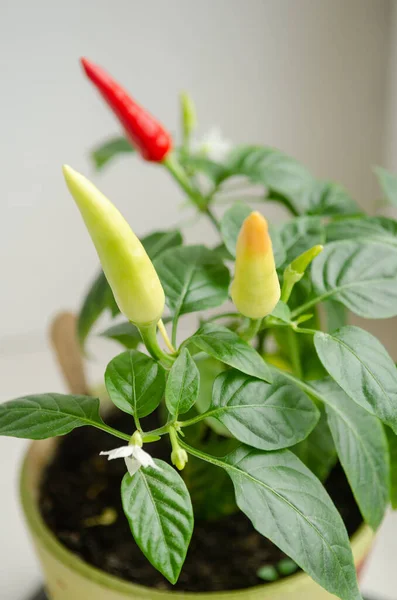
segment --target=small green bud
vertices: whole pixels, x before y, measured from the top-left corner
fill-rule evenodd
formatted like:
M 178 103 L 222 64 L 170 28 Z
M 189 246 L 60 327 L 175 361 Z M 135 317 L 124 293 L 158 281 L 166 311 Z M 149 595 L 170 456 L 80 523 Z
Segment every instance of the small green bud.
M 176 466 L 178 470 L 183 470 L 186 465 L 188 461 L 188 457 L 187 452 L 183 449 L 179 447 L 179 448 L 174 449 L 171 454 L 171 460 L 172 464 Z
M 130 441 L 129 444 L 129 445 L 133 445 L 137 446 L 141 448 L 143 445 L 143 439 L 141 434 L 137 429 L 132 436 Z
M 196 129 L 197 125 L 197 119 L 195 106 L 193 101 L 191 97 L 187 92 L 184 91 L 180 93 L 180 98 L 182 119 L 182 123 L 183 135 L 185 140 L 189 139 L 192 132 Z
M 310 264 L 322 251 L 324 247 L 321 245 L 316 245 L 306 251 L 299 256 L 291 262 L 290 266 L 291 270 L 292 270 L 303 275 Z

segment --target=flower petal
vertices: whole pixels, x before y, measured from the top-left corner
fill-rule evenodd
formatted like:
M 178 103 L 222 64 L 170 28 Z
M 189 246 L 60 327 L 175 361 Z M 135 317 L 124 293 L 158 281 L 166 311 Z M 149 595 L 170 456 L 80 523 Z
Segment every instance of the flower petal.
M 132 446 L 133 450 L 133 455 L 138 462 L 144 467 L 151 467 L 157 469 L 159 469 L 150 455 L 141 448 L 137 446 Z
M 130 476 L 133 476 L 139 469 L 141 465 L 135 458 L 127 457 L 126 456 L 125 461 Z
M 111 460 L 119 458 L 123 458 L 134 455 L 134 449 L 133 451 L 134 446 L 130 446 L 126 445 L 109 451 L 104 451 L 100 452 L 100 455 L 106 455 L 108 456 L 108 460 Z

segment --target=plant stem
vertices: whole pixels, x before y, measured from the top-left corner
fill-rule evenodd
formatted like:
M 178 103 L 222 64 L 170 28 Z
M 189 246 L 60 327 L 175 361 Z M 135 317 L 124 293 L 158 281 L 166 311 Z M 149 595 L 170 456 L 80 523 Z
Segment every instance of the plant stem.
M 220 225 L 216 217 L 208 205 L 204 211 L 203 211 L 212 223 L 218 232 L 220 232 Z
M 143 341 L 148 351 L 153 358 L 162 362 L 169 367 L 175 362 L 175 358 L 170 355 L 165 353 L 160 347 L 157 340 L 157 324 L 152 324 L 148 326 L 142 326 L 138 327 L 140 333 Z
M 321 302 L 322 302 L 334 294 L 334 289 L 333 291 L 326 293 L 321 296 L 318 296 L 307 302 L 296 309 L 291 313 L 291 318 L 293 319 L 310 309 L 312 307 Z
M 168 154 L 162 164 L 166 167 L 174 179 L 179 185 L 186 193 L 193 202 L 199 209 L 200 211 L 205 212 L 206 208 L 206 202 L 204 198 L 193 189 L 189 179 L 187 175 L 175 157 L 175 155 L 171 153 L 172 154 Z
M 249 319 L 248 325 L 240 330 L 238 333 L 239 333 L 240 337 L 246 341 L 249 341 L 256 336 L 259 330 L 262 323 L 262 319 Z
M 157 435 L 160 436 L 169 433 L 170 427 L 170 425 L 168 424 L 161 427 L 147 432 L 143 432 L 143 440 L 145 440 L 145 437 L 153 435 Z
M 100 424 L 96 424 L 95 422 L 94 426 L 99 429 L 108 433 L 118 438 L 126 441 L 129 442 L 131 438 L 131 435 L 125 434 L 105 424 L 106 423 Z
M 176 351 L 170 340 L 166 329 L 162 319 L 160 319 L 158 323 L 158 328 L 163 338 L 166 345 L 170 352 L 174 354 Z
M 295 375 L 300 378 L 302 377 L 302 368 L 300 355 L 299 344 L 298 344 L 295 332 L 291 328 L 288 331 L 288 344 L 289 342 L 291 360 L 294 372 Z

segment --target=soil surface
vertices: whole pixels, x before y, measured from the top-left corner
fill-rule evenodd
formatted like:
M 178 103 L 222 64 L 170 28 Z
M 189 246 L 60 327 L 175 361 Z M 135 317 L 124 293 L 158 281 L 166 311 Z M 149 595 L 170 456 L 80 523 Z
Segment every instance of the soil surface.
M 42 514 L 46 523 L 61 543 L 88 563 L 110 574 L 135 583 L 163 590 L 172 589 L 196 592 L 228 590 L 246 588 L 265 583 L 257 574 L 257 570 L 267 565 L 277 565 L 285 556 L 278 548 L 254 530 L 249 520 L 240 512 L 214 522 L 196 521 L 186 561 L 177 584 L 173 587 L 149 563 L 135 543 L 123 513 L 120 496 L 120 485 L 125 472 L 125 464 L 123 460 L 108 461 L 99 455 L 100 451 L 114 448 L 118 443 L 116 439 L 94 428 L 83 427 L 76 430 L 61 439 L 56 455 L 44 474 L 41 491 L 40 504 Z M 361 517 L 341 467 L 336 467 L 331 474 L 326 486 L 345 522 L 351 536 L 361 524 Z M 170 452 L 167 443 L 159 443 L 144 445 L 153 456 L 168 461 Z M 121 430 L 125 428 L 125 415 L 106 419 L 109 424 Z M 117 519 L 110 525 L 95 525 L 95 518 L 104 513 Z M 153 415 L 144 421 L 146 430 L 157 427 L 157 418 Z

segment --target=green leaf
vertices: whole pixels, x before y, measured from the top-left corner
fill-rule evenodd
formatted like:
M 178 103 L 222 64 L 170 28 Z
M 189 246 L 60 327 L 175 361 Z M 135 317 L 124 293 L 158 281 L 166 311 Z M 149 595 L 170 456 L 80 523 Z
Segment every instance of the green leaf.
M 222 181 L 229 176 L 227 168 L 222 164 L 214 161 L 202 155 L 186 155 L 180 154 L 180 163 L 188 170 L 191 172 L 197 172 L 201 173 L 209 179 L 214 185 L 218 185 Z
M 135 149 L 131 145 L 124 137 L 121 136 L 110 139 L 96 147 L 91 153 L 91 157 L 97 170 L 100 170 L 117 156 L 128 153 L 135 153 Z
M 0 405 L 0 435 L 38 440 L 65 434 L 78 427 L 90 425 L 101 428 L 105 426 L 99 414 L 99 399 L 87 396 L 48 393 L 26 396 L 4 403 Z
M 327 331 L 332 332 L 346 325 L 348 321 L 348 317 L 346 308 L 341 304 L 333 300 L 329 300 L 324 303 L 326 312 L 327 326 Z
M 312 215 L 328 216 L 335 215 L 348 215 L 360 213 L 361 210 L 345 189 L 338 184 L 326 181 L 314 181 L 310 193 L 307 212 Z
M 175 317 L 185 314 L 221 305 L 227 300 L 230 278 L 228 270 L 216 254 L 212 251 L 203 246 L 183 246 L 169 249 L 156 259 L 155 266 L 165 291 L 167 304 L 173 312 Z
M 365 521 L 374 529 L 379 526 L 384 516 L 389 496 L 389 465 L 387 443 L 382 424 L 378 419 L 353 402 L 349 398 L 334 381 L 328 379 L 313 384 L 316 390 L 327 396 L 326 413 L 339 458 Z
M 183 445 L 188 451 L 205 460 L 226 469 L 233 481 L 238 506 L 251 520 L 256 530 L 269 539 L 288 555 L 320 585 L 343 600 L 362 600 L 357 585 L 356 572 L 348 536 L 342 519 L 321 483 L 291 451 L 285 450 L 266 452 L 243 445 L 223 459 L 218 459 Z
M 331 470 L 337 461 L 337 455 L 335 445 L 328 424 L 325 409 L 320 405 L 320 419 L 316 426 L 307 438 L 295 446 L 292 450 L 298 457 L 321 482 L 325 481 L 328 477 Z
M 285 264 L 289 264 L 302 253 L 316 245 L 325 243 L 325 231 L 320 217 L 312 216 L 305 216 L 293 219 L 283 225 L 279 229 L 279 233 L 284 249 L 286 253 Z
M 171 414 L 176 417 L 180 414 L 186 413 L 196 402 L 199 394 L 200 376 L 198 369 L 188 350 L 184 348 L 174 363 L 170 371 L 166 386 L 165 395 L 166 406 Z
M 383 168 L 377 166 L 374 170 L 381 188 L 388 203 L 394 206 L 397 206 L 397 176 Z
M 170 230 L 168 231 L 157 231 L 145 237 L 141 240 L 144 247 L 150 259 L 153 261 L 165 251 L 171 248 L 182 246 L 183 240 L 181 233 L 177 230 Z
M 123 509 L 135 540 L 143 553 L 152 564 L 158 570 L 174 585 L 177 581 L 186 556 L 193 529 L 193 514 L 191 500 L 186 486 L 179 474 L 169 465 L 163 461 L 155 459 L 157 469 L 149 467 L 145 469 L 141 468 L 131 477 L 127 472 L 122 482 L 121 493 Z
M 271 314 L 271 316 L 276 318 L 284 322 L 289 323 L 291 322 L 291 311 L 287 304 L 284 302 L 280 300 L 276 306 Z
M 129 350 L 118 355 L 108 364 L 105 374 L 105 382 L 107 390 L 112 401 L 118 408 L 127 413 L 139 417 L 145 417 L 155 410 L 163 397 L 165 388 L 165 371 L 159 364 L 150 357 L 135 350 Z
M 354 402 L 390 426 L 396 433 L 397 429 L 397 369 L 393 361 L 381 343 L 369 333 L 355 326 L 346 326 L 331 334 L 317 331 L 314 337 L 314 341 L 317 353 L 324 367 L 331 376 Z
M 397 250 L 386 244 L 375 243 L 353 240 L 327 244 L 324 250 L 313 262 L 311 274 L 318 302 L 330 299 L 340 302 L 354 313 L 365 318 L 387 318 L 397 315 Z
M 269 368 L 259 354 L 246 342 L 241 339 L 238 335 L 227 328 L 209 323 L 205 323 L 188 341 L 193 343 L 202 350 L 211 356 L 242 372 L 266 381 L 272 380 Z
M 82 348 L 84 348 L 85 342 L 94 324 L 105 310 L 110 310 L 113 317 L 120 312 L 116 303 L 111 289 L 103 272 L 101 271 L 92 284 L 80 311 L 77 325 L 78 337 Z
M 309 195 L 314 180 L 308 171 L 294 159 L 273 148 L 257 146 L 239 146 L 231 152 L 225 164 L 228 171 L 227 176 L 246 176 L 251 182 L 262 184 L 272 191 L 286 198 L 296 212 L 301 213 L 305 212 L 309 205 Z
M 329 223 L 326 227 L 326 237 L 328 242 L 358 239 L 377 241 L 381 243 L 397 246 L 397 221 L 382 216 L 374 217 L 365 216 L 360 218 L 343 219 Z
M 230 207 L 224 214 L 220 223 L 221 234 L 225 245 L 232 257 L 236 257 L 236 247 L 238 235 L 244 220 L 251 214 L 252 210 L 248 205 L 240 202 L 237 202 Z M 273 249 L 276 266 L 279 266 L 285 262 L 285 251 L 278 231 L 269 225 L 269 231 L 272 242 Z
M 128 349 L 136 349 L 139 344 L 142 340 L 139 332 L 136 326 L 129 322 L 125 321 L 112 326 L 108 328 L 99 335 L 118 342 Z
M 395 510 L 397 509 L 397 437 L 395 433 L 389 428 L 385 426 L 386 437 L 387 437 L 390 462 L 390 499 L 392 508 Z
M 227 367 L 224 363 L 216 360 L 211 357 L 204 355 L 204 358 L 198 359 L 196 364 L 200 374 L 200 386 L 199 393 L 195 407 L 196 410 L 200 415 L 207 411 L 211 403 L 213 385 L 216 378 L 220 373 L 224 372 Z M 221 436 L 231 437 L 231 434 L 223 424 L 214 418 L 205 418 L 205 424 L 207 425 L 216 433 Z
M 274 382 L 270 384 L 230 369 L 217 377 L 214 384 L 211 404 L 209 408 L 208 415 L 216 418 L 227 427 L 230 432 L 239 440 L 253 447 L 265 450 L 275 450 L 292 446 L 305 438 L 314 429 L 319 417 L 319 412 L 311 400 L 296 386 L 281 376 L 277 376 Z

